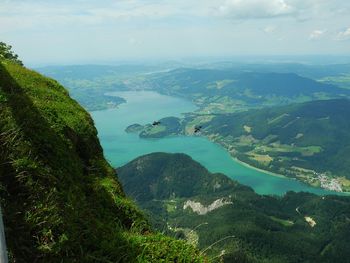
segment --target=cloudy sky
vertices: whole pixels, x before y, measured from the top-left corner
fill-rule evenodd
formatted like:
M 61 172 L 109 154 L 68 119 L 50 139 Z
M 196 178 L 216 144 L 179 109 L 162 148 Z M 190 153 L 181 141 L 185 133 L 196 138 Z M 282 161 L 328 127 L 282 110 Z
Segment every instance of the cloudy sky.
M 0 0 L 0 40 L 11 44 L 24 61 L 29 64 L 70 63 L 90 63 L 96 61 L 114 61 L 132 59 L 168 59 L 192 57 L 238 56 L 301 55 L 319 54 L 328 55 L 350 55 L 350 1 L 342 0 L 138 0 Z

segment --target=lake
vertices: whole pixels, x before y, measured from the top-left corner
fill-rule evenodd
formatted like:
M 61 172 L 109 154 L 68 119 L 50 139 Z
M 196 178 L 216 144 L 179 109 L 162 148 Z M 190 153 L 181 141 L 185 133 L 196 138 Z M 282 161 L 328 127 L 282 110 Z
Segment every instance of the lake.
M 194 111 L 196 107 L 192 102 L 179 98 L 163 95 L 150 91 L 128 91 L 126 92 L 115 92 L 110 94 L 126 99 L 126 103 L 120 105 L 118 108 L 92 112 L 91 113 L 98 131 L 100 140 L 106 157 L 115 168 L 125 164 L 138 156 L 154 152 L 183 153 L 190 155 L 193 159 L 199 162 L 211 172 L 220 172 L 241 183 L 252 187 L 257 193 L 281 195 L 290 190 L 297 191 L 306 191 L 319 194 L 326 194 L 335 193 L 321 189 L 310 187 L 293 179 L 277 177 L 245 166 L 234 160 L 225 149 L 203 137 L 187 137 L 183 136 L 160 139 L 143 139 L 139 138 L 138 134 L 129 134 L 125 132 L 125 128 L 133 123 L 146 124 L 165 117 L 172 116 L 180 117 L 182 113 Z

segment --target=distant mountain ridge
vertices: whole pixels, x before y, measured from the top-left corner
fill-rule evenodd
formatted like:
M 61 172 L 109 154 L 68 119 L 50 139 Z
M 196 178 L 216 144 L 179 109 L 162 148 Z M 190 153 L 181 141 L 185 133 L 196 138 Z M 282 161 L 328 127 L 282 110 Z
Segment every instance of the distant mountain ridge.
M 327 72 L 327 66 L 316 66 L 293 64 L 240 64 L 220 67 L 220 62 L 215 69 L 214 65 L 204 65 L 200 68 L 178 68 L 182 63 L 167 63 L 158 65 L 139 65 L 135 64 L 114 66 L 110 65 L 80 65 L 44 67 L 37 69 L 42 73 L 58 80 L 68 87 L 73 97 L 89 110 L 99 110 L 114 107 L 123 102 L 120 98 L 107 96 L 106 93 L 113 91 L 134 90 L 153 90 L 165 94 L 184 97 L 195 101 L 197 105 L 222 104 L 224 108 L 231 107 L 237 111 L 266 106 L 283 105 L 295 102 L 303 102 L 313 100 L 346 97 L 350 97 L 350 90 L 339 87 L 329 83 L 347 87 L 343 79 L 349 74 L 347 65 L 332 65 Z M 205 110 L 214 112 L 213 106 Z M 224 110 L 215 108 L 220 111 Z
M 178 69 L 169 72 L 156 74 L 150 79 L 156 90 L 166 94 L 182 96 L 194 99 L 201 97 L 226 96 L 234 100 L 237 100 L 248 105 L 275 105 L 286 104 L 298 101 L 305 101 L 326 98 L 336 98 L 350 96 L 350 91 L 333 85 L 320 82 L 292 73 L 254 72 L 243 72 L 231 70 L 199 69 Z

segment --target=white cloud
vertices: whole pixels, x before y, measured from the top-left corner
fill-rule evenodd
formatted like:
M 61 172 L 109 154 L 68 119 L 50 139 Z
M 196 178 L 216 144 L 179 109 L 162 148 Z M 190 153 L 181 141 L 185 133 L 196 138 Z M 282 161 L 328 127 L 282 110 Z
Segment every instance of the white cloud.
M 75 26 L 80 25 L 85 26 L 102 25 L 123 22 L 128 22 L 138 20 L 158 20 L 170 18 L 182 14 L 188 14 L 186 10 L 182 10 L 185 5 L 176 5 L 168 3 L 158 3 L 155 1 L 144 2 L 131 0 L 115 1 L 108 1 L 102 0 L 101 3 L 90 1 L 85 1 L 83 5 L 81 0 L 74 0 L 70 2 L 59 2 L 51 1 L 43 2 L 39 0 L 36 2 L 31 0 L 23 1 L 8 1 L 0 2 L 0 31 L 6 31 L 11 30 L 43 27 L 45 28 L 61 26 Z M 188 12 L 192 12 L 193 9 L 187 8 Z
M 115 56 L 135 57 L 168 55 L 177 56 L 219 54 L 234 54 L 238 50 L 243 54 L 276 54 L 337 53 L 350 54 L 350 46 L 347 41 L 339 41 L 350 39 L 350 28 L 342 28 L 349 23 L 350 1 L 338 0 L 182 0 L 18 0 L 0 0 L 0 38 L 15 47 L 20 55 L 27 61 L 40 59 L 44 61 L 70 57 L 74 59 L 102 57 L 110 60 L 111 54 Z M 91 50 L 100 52 L 102 46 L 105 53 L 99 55 Z M 319 40 L 316 45 L 312 40 Z M 36 52 L 40 48 L 40 55 Z
M 211 19 L 214 20 L 219 17 L 244 20 L 257 19 L 277 18 L 286 16 L 299 18 L 299 20 L 309 16 L 308 18 L 324 17 L 324 12 L 332 13 L 336 10 L 341 10 L 345 14 L 344 12 L 350 10 L 348 3 L 340 4 L 335 0 L 335 3 L 324 0 L 214 0 L 201 0 L 200 2 L 193 0 L 151 0 L 147 1 L 139 0 L 121 0 L 117 1 L 109 0 L 102 0 L 98 1 L 88 0 L 73 0 L 69 1 L 65 0 L 58 1 L 30 0 L 0 0 L 0 30 L 7 31 L 10 27 L 6 25 L 13 25 L 12 29 L 44 26 L 47 27 L 54 26 L 86 25 L 86 26 L 107 24 L 140 20 L 155 21 L 163 21 L 171 19 L 180 21 L 185 18 L 191 18 L 197 21 L 207 22 Z M 266 33 L 272 33 L 267 29 Z
M 343 31 L 338 32 L 337 37 L 336 35 L 336 40 L 349 40 L 350 38 L 350 27 L 349 27 Z
M 311 40 L 317 40 L 323 37 L 326 32 L 326 30 L 321 30 L 317 29 L 319 30 L 315 30 L 310 33 L 309 38 Z
M 284 0 L 227 0 L 219 6 L 218 10 L 220 15 L 226 16 L 232 18 L 238 19 L 251 18 L 271 18 L 275 17 L 291 15 L 297 11 L 293 6 L 289 4 Z

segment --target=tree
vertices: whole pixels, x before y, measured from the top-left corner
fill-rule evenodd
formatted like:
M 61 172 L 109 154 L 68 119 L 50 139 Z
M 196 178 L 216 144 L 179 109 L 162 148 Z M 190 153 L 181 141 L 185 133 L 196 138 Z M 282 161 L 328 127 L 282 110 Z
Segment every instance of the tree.
M 16 63 L 23 66 L 23 64 L 21 60 L 19 60 L 18 55 L 13 52 L 12 50 L 12 46 L 7 44 L 3 42 L 0 42 L 0 59 L 6 59 Z

